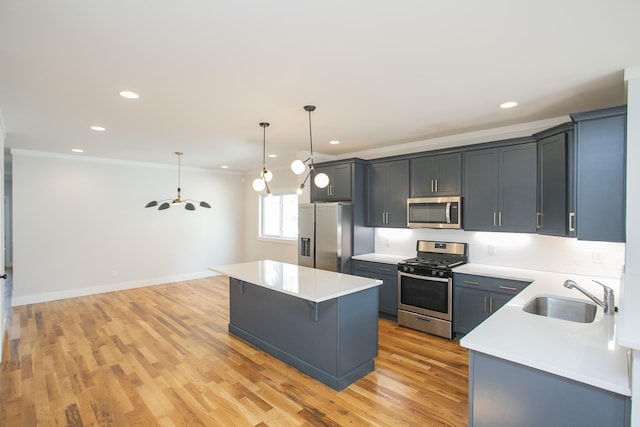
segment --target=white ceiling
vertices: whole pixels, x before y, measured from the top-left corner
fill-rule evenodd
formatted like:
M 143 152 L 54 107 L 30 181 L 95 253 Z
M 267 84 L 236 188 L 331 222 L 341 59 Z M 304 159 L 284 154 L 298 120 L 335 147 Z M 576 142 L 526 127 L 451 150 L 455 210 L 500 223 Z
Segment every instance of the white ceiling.
M 623 69 L 640 64 L 640 0 L 539 0 L 535 1 L 485 0 L 434 1 L 426 0 L 326 0 L 322 1 L 296 0 L 152 0 L 0 0 L 0 105 L 8 147 L 71 154 L 72 147 L 86 150 L 80 155 L 174 164 L 176 151 L 184 151 L 183 165 L 216 168 L 224 164 L 240 172 L 261 167 L 262 130 L 257 123 L 268 120 L 267 151 L 279 155 L 266 165 L 288 164 L 298 151 L 309 149 L 308 118 L 303 105 L 317 105 L 312 117 L 315 152 L 338 156 L 373 148 L 566 115 L 571 112 L 625 103 Z M 141 99 L 132 102 L 117 95 L 123 89 L 139 92 Z M 510 99 L 520 102 L 515 109 L 501 110 L 497 105 Z M 99 134 L 88 129 L 95 124 L 108 128 Z M 340 139 L 341 145 L 328 145 L 329 139 Z

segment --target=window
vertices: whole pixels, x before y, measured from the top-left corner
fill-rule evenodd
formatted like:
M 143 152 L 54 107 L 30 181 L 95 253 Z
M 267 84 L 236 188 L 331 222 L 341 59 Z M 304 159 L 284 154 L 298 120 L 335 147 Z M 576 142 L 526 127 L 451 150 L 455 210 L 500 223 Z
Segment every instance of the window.
M 260 199 L 261 223 L 260 230 L 260 237 L 291 240 L 296 240 L 298 233 L 298 194 L 293 194 L 271 195 L 273 196 L 261 195 Z

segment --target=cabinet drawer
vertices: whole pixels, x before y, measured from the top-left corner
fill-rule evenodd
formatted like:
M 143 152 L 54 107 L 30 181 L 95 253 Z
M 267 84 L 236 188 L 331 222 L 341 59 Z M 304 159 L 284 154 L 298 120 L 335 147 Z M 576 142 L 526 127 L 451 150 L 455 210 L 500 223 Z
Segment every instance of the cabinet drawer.
M 361 275 L 365 273 L 378 274 L 391 275 L 395 275 L 397 272 L 397 265 L 393 264 L 380 263 L 367 261 L 353 260 L 352 263 L 352 274 L 357 275 Z
M 491 292 L 498 292 L 514 294 L 514 295 L 518 293 L 528 286 L 530 282 L 525 281 L 484 276 L 474 275 L 459 273 L 454 273 L 454 277 L 453 286 L 461 286 L 478 289 Z

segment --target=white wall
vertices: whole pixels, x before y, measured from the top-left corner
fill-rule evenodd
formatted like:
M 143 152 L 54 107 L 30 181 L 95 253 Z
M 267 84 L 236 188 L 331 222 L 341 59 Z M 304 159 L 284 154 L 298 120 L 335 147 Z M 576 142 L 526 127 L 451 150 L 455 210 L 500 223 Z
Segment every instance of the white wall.
M 17 305 L 153 284 L 170 282 L 209 275 L 208 266 L 242 261 L 243 214 L 244 210 L 243 187 L 240 176 L 182 167 L 182 197 L 209 201 L 213 209 L 198 208 L 192 212 L 176 207 L 163 211 L 143 207 L 149 201 L 175 197 L 177 184 L 177 165 L 158 165 L 13 150 L 13 256 L 14 276 L 13 305 Z
M 260 170 L 245 175 L 243 185 L 245 210 L 244 211 L 244 260 L 253 261 L 261 259 L 269 259 L 282 262 L 297 264 L 297 241 L 289 242 L 261 239 L 259 237 L 259 201 L 260 193 L 255 192 L 252 188 L 252 181 L 259 176 Z M 270 169 L 274 177 L 269 184 L 273 194 L 291 193 L 296 191 L 298 185 L 297 176 L 287 167 Z

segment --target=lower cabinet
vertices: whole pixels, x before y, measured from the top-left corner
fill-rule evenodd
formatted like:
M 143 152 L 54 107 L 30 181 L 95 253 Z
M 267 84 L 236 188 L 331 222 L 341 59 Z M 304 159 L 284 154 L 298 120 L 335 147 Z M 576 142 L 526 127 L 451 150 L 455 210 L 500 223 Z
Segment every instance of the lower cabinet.
M 397 283 L 397 265 L 359 260 L 352 260 L 352 274 L 354 275 L 382 280 L 383 284 L 379 288 L 379 312 L 390 316 L 397 317 L 398 296 Z
M 514 296 L 530 284 L 529 282 L 516 280 L 466 274 L 454 273 L 453 284 L 453 334 L 466 334 L 504 305 Z
M 536 369 L 474 351 L 470 351 L 469 378 L 469 425 L 476 427 L 548 426 L 613 427 L 626 427 L 630 425 L 630 416 L 631 402 L 629 397 Z

